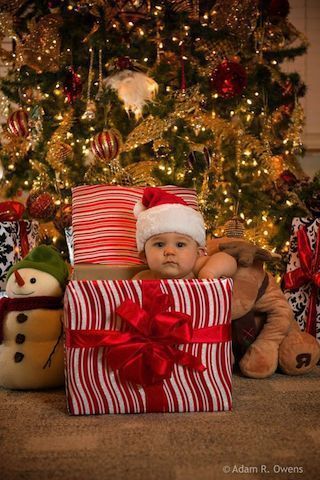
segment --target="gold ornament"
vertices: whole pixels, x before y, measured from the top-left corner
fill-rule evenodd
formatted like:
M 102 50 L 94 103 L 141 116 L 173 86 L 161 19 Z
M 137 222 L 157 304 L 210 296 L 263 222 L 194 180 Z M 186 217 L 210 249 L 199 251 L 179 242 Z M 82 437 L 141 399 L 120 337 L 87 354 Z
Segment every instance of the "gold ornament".
M 58 128 L 56 129 L 48 143 L 48 149 L 46 157 L 46 163 L 53 167 L 55 171 L 57 189 L 67 188 L 71 186 L 70 177 L 70 169 L 65 165 L 65 161 L 67 158 L 72 156 L 73 152 L 72 147 L 66 142 L 67 138 L 67 133 L 69 132 L 73 122 L 73 111 L 71 108 L 64 116 Z
M 244 237 L 245 229 L 243 220 L 241 219 L 236 215 L 226 222 L 223 229 L 224 229 L 224 234 L 226 237 L 233 238 L 242 238 Z
M 19 9 L 20 9 L 21 6 L 28 2 L 25 0 L 9 0 L 11 1 L 5 0 L 0 0 L 0 12 L 10 12 L 12 13 Z
M 172 8 L 172 10 L 176 13 L 188 13 L 191 19 L 198 20 L 199 18 L 199 0 L 169 0 L 167 3 L 171 4 Z
M 14 165 L 20 160 L 25 157 L 30 147 L 30 140 L 24 137 L 21 137 L 14 135 L 7 131 L 3 131 L 1 134 L 1 153 L 9 157 L 10 161 L 11 169 L 14 169 Z
M 13 24 L 13 18 L 12 14 L 7 12 L 2 12 L 4 13 L 0 13 L 0 58 L 5 61 L 9 62 L 13 60 L 12 52 L 5 49 L 1 47 L 3 41 L 5 37 L 13 37 L 14 35 Z
M 198 87 L 192 87 L 183 93 L 180 91 L 173 94 L 176 106 L 175 110 L 164 119 L 150 115 L 144 120 L 133 130 L 129 134 L 126 141 L 123 146 L 122 151 L 127 152 L 152 141 L 154 142 L 162 137 L 164 132 L 172 127 L 178 119 L 186 119 L 196 112 L 200 111 L 200 104 L 204 97 L 199 91 Z
M 246 43 L 256 27 L 257 20 L 259 16 L 259 2 L 256 0 L 229 0 L 227 9 L 225 0 L 217 0 L 213 8 L 210 13 L 211 15 L 211 21 L 210 25 L 215 31 L 226 29 L 233 35 L 235 36 L 240 44 Z
M 146 161 L 142 161 L 128 165 L 126 168 L 126 170 L 131 177 L 133 185 L 139 186 L 156 186 L 157 180 L 153 174 L 153 170 L 156 168 L 157 164 L 153 161 L 148 160 Z
M 61 41 L 59 33 L 59 29 L 63 22 L 62 17 L 57 14 L 49 14 L 39 20 L 38 23 L 33 23 L 31 32 L 27 36 L 22 44 L 18 45 L 16 54 L 17 60 L 16 66 L 19 67 L 26 65 L 33 69 L 39 74 L 47 71 L 50 72 L 57 72 L 61 66 L 59 61 Z
M 90 48 L 89 51 L 90 54 L 89 67 L 87 86 L 87 98 L 86 109 L 81 118 L 84 120 L 92 121 L 95 117 L 96 111 L 96 107 L 95 103 L 91 100 L 91 87 L 94 76 L 93 68 L 94 52 L 93 48 Z
M 275 155 L 270 158 L 270 164 L 269 169 L 270 179 L 274 181 L 279 178 L 279 177 L 283 171 L 287 168 L 285 164 L 284 157 L 281 155 Z

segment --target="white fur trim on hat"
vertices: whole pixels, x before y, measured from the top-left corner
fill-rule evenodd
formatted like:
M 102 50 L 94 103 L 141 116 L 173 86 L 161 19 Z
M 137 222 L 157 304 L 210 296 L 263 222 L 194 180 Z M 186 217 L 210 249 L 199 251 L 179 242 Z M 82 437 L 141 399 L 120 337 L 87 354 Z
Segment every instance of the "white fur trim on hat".
M 162 204 L 137 213 L 136 235 L 137 247 L 139 252 L 143 251 L 146 241 L 153 236 L 165 233 L 177 233 L 190 236 L 203 248 L 206 240 L 204 221 L 202 215 L 191 207 L 180 204 Z

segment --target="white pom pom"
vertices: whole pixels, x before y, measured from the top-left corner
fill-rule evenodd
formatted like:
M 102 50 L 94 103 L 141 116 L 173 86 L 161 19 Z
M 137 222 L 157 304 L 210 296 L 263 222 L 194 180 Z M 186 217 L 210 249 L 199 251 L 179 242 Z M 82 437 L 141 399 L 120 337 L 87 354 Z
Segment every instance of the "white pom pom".
M 146 103 L 153 100 L 158 90 L 158 84 L 144 73 L 125 69 L 110 76 L 105 81 L 105 85 L 117 91 L 119 97 L 124 103 L 124 107 L 127 112 L 132 111 L 137 119 L 141 117 L 143 108 Z
M 135 217 L 138 218 L 139 214 L 144 211 L 146 210 L 146 208 L 141 201 L 138 201 L 135 205 L 133 211 Z

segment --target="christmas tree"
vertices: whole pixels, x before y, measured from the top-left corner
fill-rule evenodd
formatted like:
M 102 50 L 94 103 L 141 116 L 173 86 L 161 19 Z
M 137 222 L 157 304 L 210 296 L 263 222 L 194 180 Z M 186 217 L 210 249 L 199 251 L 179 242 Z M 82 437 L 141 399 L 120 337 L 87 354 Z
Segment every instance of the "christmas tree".
M 15 102 L 2 131 L 1 159 L 4 175 L 2 182 L 6 196 L 13 197 L 22 189 L 30 192 L 27 203 L 29 216 L 47 221 L 55 218 L 55 225 L 62 230 L 70 221 L 71 188 L 78 184 L 107 183 L 133 185 L 173 184 L 196 188 L 209 231 L 213 234 L 245 234 L 246 238 L 269 248 L 285 249 L 292 217 L 308 212 L 297 191 L 306 183 L 297 158 L 303 151 L 300 137 L 303 125 L 303 113 L 299 100 L 305 94 L 305 87 L 297 73 L 285 74 L 281 62 L 306 53 L 307 41 L 288 20 L 289 4 L 287 0 L 172 1 L 126 0 L 57 0 L 53 1 L 15 0 L 10 2 L 0 1 L 0 30 L 2 38 L 12 38 L 12 51 L 1 49 L 0 53 L 8 68 L 8 74 L 1 80 L 2 102 Z

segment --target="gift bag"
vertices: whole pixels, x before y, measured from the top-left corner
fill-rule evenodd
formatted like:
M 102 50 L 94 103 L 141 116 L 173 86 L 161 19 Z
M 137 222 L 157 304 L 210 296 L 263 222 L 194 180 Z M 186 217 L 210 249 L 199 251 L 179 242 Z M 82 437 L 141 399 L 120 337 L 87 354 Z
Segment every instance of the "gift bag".
M 65 297 L 65 354 L 67 398 L 69 413 L 73 415 L 119 413 L 220 411 L 231 409 L 231 348 L 230 313 L 232 280 L 175 280 L 148 281 L 133 280 L 121 280 L 71 281 L 67 287 Z
M 38 239 L 38 231 L 39 227 L 38 222 L 22 220 L 22 215 L 24 211 L 24 207 L 20 202 L 10 201 L 0 202 L 0 290 L 5 290 L 6 278 L 7 273 L 12 265 L 23 258 L 30 250 L 36 246 Z
M 84 263 L 116 265 L 123 265 L 134 264 L 139 265 L 143 263 L 138 254 L 136 246 L 135 233 L 136 220 L 133 213 L 134 205 L 142 198 L 144 187 L 128 187 L 104 185 L 76 186 L 72 191 L 72 217 L 74 252 L 74 264 Z M 180 196 L 192 207 L 198 209 L 196 193 L 193 189 L 180 188 L 175 186 L 161 187 L 172 193 Z
M 285 294 L 293 310 L 295 318 L 301 329 L 306 331 L 314 336 L 320 341 L 320 238 L 320 219 L 294 218 L 292 224 L 292 231 L 291 235 L 287 271 L 283 279 L 283 285 Z
M 74 263 L 74 250 L 73 235 L 73 231 L 72 226 L 65 228 L 65 234 L 68 251 L 69 258 L 69 262 L 73 267 Z

